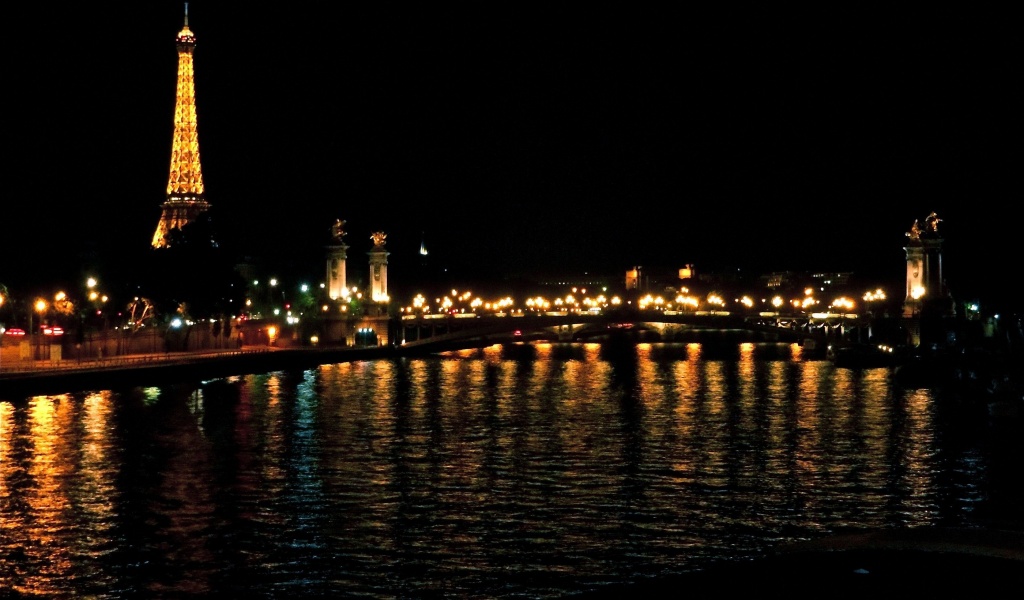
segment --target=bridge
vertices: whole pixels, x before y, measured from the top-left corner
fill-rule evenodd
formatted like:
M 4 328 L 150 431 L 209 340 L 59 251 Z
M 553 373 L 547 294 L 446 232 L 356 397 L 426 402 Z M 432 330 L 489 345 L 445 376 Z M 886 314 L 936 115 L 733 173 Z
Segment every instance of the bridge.
M 671 311 L 626 309 L 595 312 L 558 312 L 477 314 L 467 313 L 428 315 L 406 315 L 401 320 L 401 331 L 396 333 L 397 343 L 404 351 L 426 353 L 523 341 L 578 342 L 620 339 L 655 342 L 698 342 L 717 343 L 776 342 L 803 343 L 810 340 L 823 345 L 829 334 L 839 328 L 859 325 L 854 315 L 819 315 L 815 318 L 807 315 L 760 314 L 742 314 L 725 311 Z

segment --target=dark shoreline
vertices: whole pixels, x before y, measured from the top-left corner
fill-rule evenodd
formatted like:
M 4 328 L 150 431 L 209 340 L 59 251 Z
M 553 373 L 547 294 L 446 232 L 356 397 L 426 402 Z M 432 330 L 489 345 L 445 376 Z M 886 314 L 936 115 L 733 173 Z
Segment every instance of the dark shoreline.
M 1019 529 L 974 529 L 936 526 L 904 529 L 899 528 L 838 533 L 810 541 L 784 544 L 760 558 L 717 562 L 690 573 L 631 584 L 613 585 L 572 596 L 580 600 L 609 600 L 628 597 L 649 598 L 676 598 L 686 589 L 693 598 L 718 598 L 724 593 L 780 593 L 789 598 L 863 598 L 867 594 L 887 597 L 896 593 L 917 597 L 927 594 L 943 596 L 955 586 L 964 586 L 972 596 L 988 594 L 999 598 L 1011 593 L 1024 579 L 1024 532 Z

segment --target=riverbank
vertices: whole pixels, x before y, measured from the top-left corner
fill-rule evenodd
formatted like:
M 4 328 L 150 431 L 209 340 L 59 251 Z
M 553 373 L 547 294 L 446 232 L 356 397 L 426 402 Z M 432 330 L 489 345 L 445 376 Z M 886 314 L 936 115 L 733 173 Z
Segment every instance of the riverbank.
M 464 340 L 453 340 L 450 345 L 436 344 L 428 349 L 385 346 L 355 347 L 351 346 L 295 347 L 250 346 L 236 349 L 131 354 L 101 358 L 7 362 L 0 364 L 0 400 L 13 400 L 27 396 L 55 394 L 94 389 L 115 389 L 129 386 L 148 385 L 295 369 L 307 369 L 325 364 L 464 349 L 471 346 Z M 840 355 L 827 357 L 840 367 L 858 369 L 884 366 L 891 369 L 895 382 L 903 388 L 945 388 L 964 401 L 984 407 L 994 416 L 1024 416 L 1024 361 L 1020 350 L 973 349 L 969 351 L 917 352 L 896 357 L 887 354 L 880 360 L 876 350 L 868 359 L 846 360 Z
M 114 389 L 128 386 L 153 385 L 171 381 L 199 380 L 280 370 L 311 368 L 323 364 L 382 358 L 394 354 L 394 347 L 373 347 L 282 348 L 264 347 L 243 348 L 236 350 L 139 354 L 80 361 L 39 361 L 16 368 L 0 368 L 0 400 L 16 400 L 33 395 L 47 395 L 94 389 Z

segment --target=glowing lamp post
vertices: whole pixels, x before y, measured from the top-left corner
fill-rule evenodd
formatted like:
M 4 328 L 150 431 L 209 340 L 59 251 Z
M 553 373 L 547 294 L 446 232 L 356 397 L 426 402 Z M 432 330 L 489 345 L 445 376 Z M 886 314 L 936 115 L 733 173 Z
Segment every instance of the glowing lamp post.
M 35 311 L 39 313 L 39 324 L 41 328 L 43 325 L 44 315 L 47 308 L 47 304 L 46 301 L 40 298 L 35 301 L 34 306 Z M 35 347 L 34 359 L 39 359 L 39 339 L 32 325 L 32 314 L 30 311 L 29 315 L 30 325 L 29 330 L 30 334 L 36 342 Z
M 2 362 L 2 347 L 3 337 L 6 331 L 4 327 L 0 326 L 0 362 Z M 5 297 L 2 291 L 0 291 L 0 306 L 1 308 L 5 300 Z M 0 367 L 2 367 L 2 364 L 0 364 Z

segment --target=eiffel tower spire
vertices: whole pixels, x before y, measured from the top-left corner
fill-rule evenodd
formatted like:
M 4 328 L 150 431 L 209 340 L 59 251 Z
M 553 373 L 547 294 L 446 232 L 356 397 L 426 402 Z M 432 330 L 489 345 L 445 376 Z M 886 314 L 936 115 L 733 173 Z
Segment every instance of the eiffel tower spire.
M 185 2 L 184 27 L 176 37 L 178 56 L 177 89 L 169 176 L 161 216 L 152 240 L 153 248 L 163 248 L 169 245 L 167 235 L 172 229 L 179 229 L 210 208 L 205 199 L 200 160 L 196 112 L 193 58 L 196 42 L 188 24 L 188 2 Z

